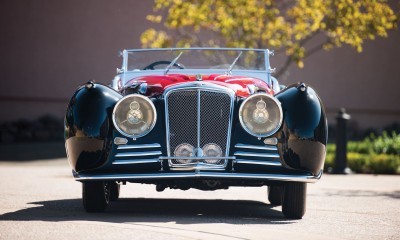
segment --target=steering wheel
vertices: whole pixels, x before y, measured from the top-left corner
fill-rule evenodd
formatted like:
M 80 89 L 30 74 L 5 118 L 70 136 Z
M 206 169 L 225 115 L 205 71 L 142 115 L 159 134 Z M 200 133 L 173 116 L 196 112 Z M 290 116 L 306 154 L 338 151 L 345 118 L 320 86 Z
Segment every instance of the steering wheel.
M 155 70 L 155 68 L 154 67 L 158 65 L 167 65 L 171 64 L 171 61 L 161 60 L 162 61 L 158 61 L 154 62 L 143 68 L 143 70 Z M 180 68 L 178 69 L 183 69 L 185 68 L 183 64 L 176 62 L 172 65 L 175 67 Z

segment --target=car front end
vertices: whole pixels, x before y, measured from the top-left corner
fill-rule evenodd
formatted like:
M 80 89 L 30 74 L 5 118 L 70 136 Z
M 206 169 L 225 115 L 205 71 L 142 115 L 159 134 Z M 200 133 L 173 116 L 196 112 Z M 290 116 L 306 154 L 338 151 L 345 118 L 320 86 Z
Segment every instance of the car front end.
M 128 51 L 124 51 L 124 65 L 110 86 L 89 82 L 81 86 L 74 94 L 67 108 L 65 123 L 65 134 L 67 154 L 75 179 L 83 183 L 85 208 L 89 211 L 103 211 L 108 204 L 109 196 L 115 195 L 120 183 L 126 182 L 155 184 L 158 191 L 168 188 L 185 190 L 191 188 L 206 190 L 226 189 L 232 186 L 269 186 L 270 192 L 269 199 L 271 203 L 282 206 L 284 214 L 290 218 L 301 218 L 305 211 L 306 183 L 314 182 L 321 178 L 325 156 L 327 136 L 327 125 L 325 113 L 321 100 L 312 88 L 302 83 L 297 83 L 282 89 L 272 77 L 269 65 L 269 50 L 259 50 L 264 68 L 245 70 L 233 67 L 245 50 L 225 49 L 240 54 L 232 54 L 233 63 L 226 69 L 182 69 L 186 64 L 177 64 L 184 50 L 177 49 L 173 61 L 160 62 L 176 69 L 150 69 L 146 66 L 131 70 L 128 66 Z M 100 204 L 89 203 L 94 195 L 104 197 L 107 203 Z M 214 49 L 193 49 L 202 52 Z M 294 200 L 301 203 L 293 205 Z

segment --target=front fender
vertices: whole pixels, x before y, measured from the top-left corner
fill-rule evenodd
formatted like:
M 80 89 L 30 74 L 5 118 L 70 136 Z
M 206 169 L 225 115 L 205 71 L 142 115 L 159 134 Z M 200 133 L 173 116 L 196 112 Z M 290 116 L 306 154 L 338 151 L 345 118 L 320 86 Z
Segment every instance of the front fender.
M 104 164 L 108 156 L 109 151 L 112 145 L 112 133 L 113 127 L 111 119 L 112 112 L 115 105 L 123 96 L 109 87 L 91 82 L 89 82 L 76 90 L 67 107 L 65 119 L 65 135 L 66 149 L 69 162 L 74 171 L 88 170 L 96 168 Z
M 322 102 L 314 90 L 303 83 L 299 83 L 290 86 L 275 96 L 281 102 L 284 119 L 282 129 L 277 133 L 280 140 L 278 144 L 278 150 L 282 160 L 283 165 L 289 168 L 309 171 L 318 176 L 323 167 L 326 154 L 327 134 L 327 121 L 325 111 Z

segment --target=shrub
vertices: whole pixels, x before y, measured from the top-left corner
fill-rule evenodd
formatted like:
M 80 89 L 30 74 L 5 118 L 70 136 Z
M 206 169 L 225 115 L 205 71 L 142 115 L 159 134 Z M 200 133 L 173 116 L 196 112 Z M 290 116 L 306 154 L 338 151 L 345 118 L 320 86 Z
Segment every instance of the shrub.
M 334 165 L 335 156 L 334 152 L 329 152 L 329 150 L 328 150 L 326 155 L 324 167 L 324 172 L 329 172 L 333 169 Z
M 385 132 L 380 136 L 376 136 L 372 135 L 359 142 L 348 142 L 347 149 L 348 153 L 347 155 L 348 165 L 351 170 L 357 173 L 393 174 L 400 174 L 400 134 L 393 131 L 390 135 Z M 334 168 L 336 146 L 333 144 L 327 144 L 327 154 L 324 169 L 324 171 L 328 171 Z
M 356 153 L 354 152 L 350 152 L 347 154 L 348 166 L 352 171 L 353 171 L 357 173 L 371 173 L 371 171 L 368 156 L 367 154 Z
M 376 173 L 376 174 L 380 173 L 391 174 L 400 174 L 400 156 L 398 155 L 378 154 L 380 155 L 372 155 L 369 162 L 370 169 L 372 173 Z
M 347 151 L 349 152 L 353 152 L 365 154 L 369 154 L 372 153 L 373 149 L 373 145 L 369 138 L 367 138 L 362 141 L 358 142 L 348 142 L 347 147 Z
M 334 144 L 327 144 L 327 154 L 335 154 L 336 149 L 336 145 Z
M 389 135 L 386 131 L 380 136 L 376 136 L 372 134 L 371 136 L 366 138 L 362 141 L 356 142 L 348 142 L 347 148 L 348 152 L 354 152 L 366 154 L 392 154 L 396 155 L 400 154 L 400 134 L 393 132 Z
M 387 134 L 387 132 L 383 132 L 382 136 L 376 137 L 372 136 L 371 139 L 372 144 L 374 153 L 381 154 L 388 154 L 399 155 L 400 153 L 400 134 L 394 133 L 393 131 L 391 135 Z

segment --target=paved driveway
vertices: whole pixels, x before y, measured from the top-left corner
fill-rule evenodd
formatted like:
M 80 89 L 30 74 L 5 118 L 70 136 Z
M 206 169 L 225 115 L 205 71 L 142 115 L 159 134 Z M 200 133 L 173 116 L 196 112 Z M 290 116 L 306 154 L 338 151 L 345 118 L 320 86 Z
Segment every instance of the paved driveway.
M 325 175 L 318 183 L 308 185 L 307 213 L 303 219 L 294 221 L 285 219 L 281 212 L 281 208 L 269 206 L 265 188 L 241 188 L 237 187 L 224 190 L 204 192 L 197 190 L 167 190 L 158 194 L 153 185 L 130 184 L 121 187 L 121 200 L 111 204 L 105 213 L 88 214 L 83 210 L 81 200 L 81 185 L 72 179 L 66 159 L 58 159 L 20 163 L 0 162 L 0 239 L 208 239 L 369 239 L 400 239 L 400 176 L 351 175 L 347 176 Z

